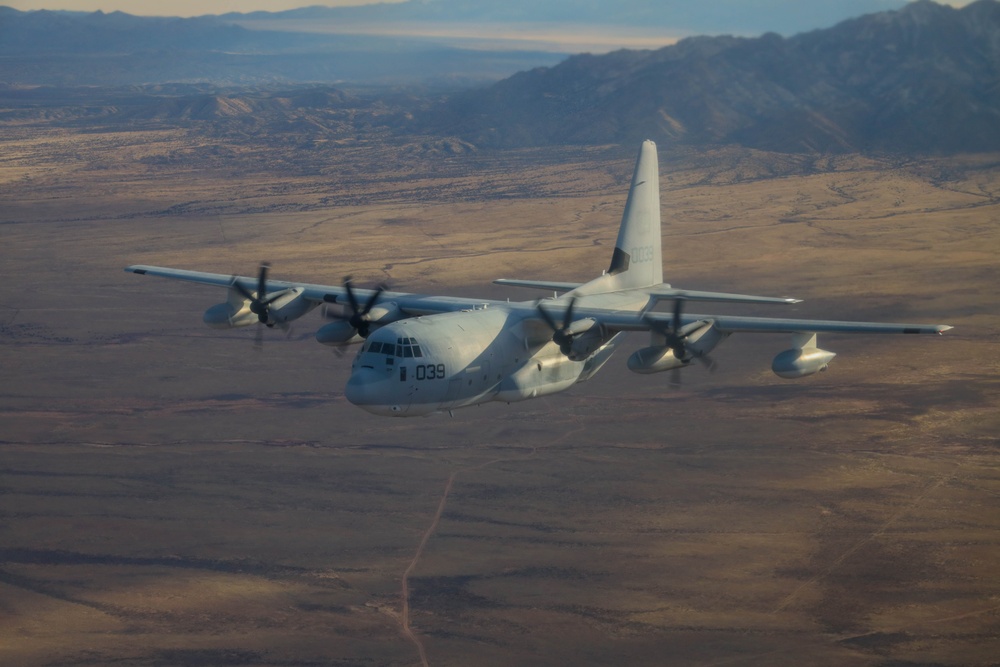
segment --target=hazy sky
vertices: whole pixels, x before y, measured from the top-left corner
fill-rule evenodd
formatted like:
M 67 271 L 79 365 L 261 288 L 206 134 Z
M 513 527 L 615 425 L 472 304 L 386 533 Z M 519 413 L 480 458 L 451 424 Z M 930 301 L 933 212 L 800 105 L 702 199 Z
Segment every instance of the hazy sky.
M 278 11 L 312 5 L 338 6 L 368 4 L 377 0 L 170 0 L 166 3 L 161 0 L 0 0 L 0 4 L 23 10 L 46 9 L 63 9 L 85 11 L 94 11 L 99 9 L 107 12 L 118 10 L 137 15 L 193 16 L 211 14 L 221 14 L 229 12 L 247 12 L 259 10 Z M 958 7 L 968 4 L 973 0 L 936 0 L 941 4 L 947 4 Z M 879 0 L 872 0 L 872 11 L 879 11 Z M 710 4 L 710 0 L 699 0 L 703 4 Z M 493 2 L 498 0 L 482 0 L 486 2 Z
M 222 14 L 230 12 L 279 11 L 314 5 L 337 6 L 369 4 L 373 2 L 390 2 L 403 0 L 169 0 L 165 2 L 161 0 L 0 0 L 0 5 L 5 5 L 21 10 L 32 10 L 37 9 L 91 11 L 101 10 L 107 12 L 118 10 L 135 15 L 178 16 L 196 16 L 210 14 Z

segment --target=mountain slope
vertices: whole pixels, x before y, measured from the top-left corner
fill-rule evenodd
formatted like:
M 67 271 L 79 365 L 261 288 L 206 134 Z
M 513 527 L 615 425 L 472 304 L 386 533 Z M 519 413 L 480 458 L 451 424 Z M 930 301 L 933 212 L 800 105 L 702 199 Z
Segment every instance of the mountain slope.
M 652 137 L 662 142 L 700 143 L 737 143 L 756 148 L 788 151 L 833 150 L 945 151 L 1000 150 L 1000 4 L 995 0 L 979 0 L 960 10 L 922 0 L 897 11 L 870 15 L 787 39 L 771 33 L 758 38 L 710 37 L 691 38 L 655 52 L 621 51 L 601 56 L 577 55 L 554 67 L 522 72 L 483 91 L 455 97 L 426 126 L 479 144 L 499 146 L 542 145 L 549 143 L 621 143 Z

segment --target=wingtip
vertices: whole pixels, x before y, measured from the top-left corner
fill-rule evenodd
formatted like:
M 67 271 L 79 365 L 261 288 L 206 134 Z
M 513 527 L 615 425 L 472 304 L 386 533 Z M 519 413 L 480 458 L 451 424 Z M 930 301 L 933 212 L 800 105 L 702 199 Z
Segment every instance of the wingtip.
M 954 329 L 954 327 L 950 325 L 940 325 L 938 328 L 937 333 L 940 335 L 947 331 Z

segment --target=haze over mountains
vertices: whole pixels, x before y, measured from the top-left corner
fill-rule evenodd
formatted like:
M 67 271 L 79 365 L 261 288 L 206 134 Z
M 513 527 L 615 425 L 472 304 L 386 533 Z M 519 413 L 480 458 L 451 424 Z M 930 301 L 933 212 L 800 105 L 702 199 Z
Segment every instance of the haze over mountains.
M 896 10 L 857 17 L 828 28 L 786 37 L 771 32 L 760 37 L 693 37 L 657 50 L 621 50 L 602 55 L 571 56 L 503 50 L 471 52 L 421 41 L 344 35 L 308 35 L 233 26 L 232 16 L 171 19 L 102 14 L 0 11 L 0 81 L 9 81 L 1 118 L 29 120 L 43 106 L 60 105 L 90 122 L 207 122 L 218 132 L 293 132 L 305 143 L 357 132 L 357 122 L 384 135 L 428 135 L 461 147 L 514 147 L 560 144 L 630 144 L 647 137 L 664 144 L 737 144 L 760 149 L 796 152 L 955 152 L 1000 150 L 1000 2 L 979 0 L 959 9 L 920 0 Z M 418 81 L 448 82 L 452 89 L 445 96 L 366 94 L 363 100 L 327 85 L 342 80 L 372 83 Z M 116 86 L 139 83 L 145 87 L 108 92 L 103 103 L 82 102 L 81 93 L 30 88 L 39 84 L 67 87 L 91 85 Z M 404 3 L 399 12 L 466 7 L 465 17 L 479 4 L 449 0 L 438 3 Z M 488 8 L 491 17 L 517 17 L 523 3 Z M 312 8 L 281 14 L 296 20 L 334 10 Z M 291 89 L 296 83 L 327 83 L 310 96 Z M 483 88 L 502 71 L 525 70 Z M 364 78 L 376 71 L 391 72 L 396 79 Z M 389 11 L 380 6 L 348 10 L 359 13 Z M 276 14 L 239 15 L 244 23 Z M 624 3 L 623 15 L 640 4 Z M 552 12 L 569 3 L 555 2 Z M 458 86 L 477 86 L 463 93 Z
M 306 19 L 316 22 L 345 23 L 407 22 L 411 26 L 426 23 L 502 24 L 597 25 L 609 30 L 617 26 L 659 28 L 672 35 L 711 34 L 728 33 L 752 37 L 768 31 L 787 35 L 828 26 L 846 19 L 868 13 L 902 8 L 910 0 L 838 0 L 834 2 L 803 2 L 799 0 L 711 0 L 700 2 L 685 0 L 617 0 L 613 2 L 598 0 L 508 0 L 504 2 L 484 2 L 480 0 L 407 0 L 399 3 L 385 3 L 348 7 L 329 7 L 313 6 L 282 12 L 231 13 L 222 15 L 223 19 L 268 21 Z
M 485 90 L 458 96 L 447 104 L 448 114 L 428 123 L 439 132 L 447 128 L 473 143 L 505 146 L 553 143 L 629 143 L 650 136 L 662 142 L 728 143 L 779 151 L 842 151 L 867 150 L 952 152 L 1000 149 L 1000 2 L 980 0 L 959 10 L 922 0 L 897 11 L 864 16 L 827 29 L 784 38 L 772 33 L 753 39 L 726 37 L 692 38 L 656 51 L 622 51 L 601 56 L 577 55 L 556 66 L 518 74 Z
M 520 70 L 559 62 L 566 54 L 525 51 L 466 50 L 438 42 L 414 38 L 313 34 L 275 30 L 252 30 L 215 17 L 178 18 L 142 17 L 123 13 L 31 12 L 20 12 L 7 7 L 0 8 L 0 82 L 49 85 L 92 85 L 109 86 L 169 83 L 212 83 L 220 85 L 347 82 L 367 85 L 430 84 L 464 85 L 494 81 Z

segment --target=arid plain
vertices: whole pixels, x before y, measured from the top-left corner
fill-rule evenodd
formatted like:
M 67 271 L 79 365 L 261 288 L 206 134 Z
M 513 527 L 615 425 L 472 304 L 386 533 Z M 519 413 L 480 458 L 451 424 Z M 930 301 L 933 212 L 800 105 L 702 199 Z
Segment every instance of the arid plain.
M 994 155 L 905 161 L 857 157 L 805 158 L 729 149 L 661 151 L 665 273 L 675 286 L 801 297 L 805 303 L 777 311 L 787 316 L 951 323 L 956 329 L 942 337 L 825 337 L 823 346 L 840 353 L 827 373 L 791 383 L 770 374 L 770 359 L 789 342 L 778 336 L 736 336 L 716 351 L 717 372 L 686 368 L 683 386 L 627 372 L 622 353 L 594 380 L 555 397 L 416 420 L 378 419 L 347 404 L 342 395 L 351 360 L 313 342 L 318 314 L 299 320 L 290 336 L 268 330 L 257 352 L 253 330 L 210 331 L 201 324 L 202 310 L 224 299 L 222 291 L 125 274 L 132 262 L 250 274 L 266 259 L 278 278 L 337 284 L 347 274 L 363 285 L 387 281 L 394 289 L 529 299 L 540 294 L 490 286 L 495 277 L 586 280 L 607 266 L 637 146 L 478 154 L 457 144 L 365 138 L 305 146 L 212 140 L 182 130 L 82 131 L 53 125 L 7 126 L 0 142 L 0 332 L 0 665 L 837 665 L 994 665 L 1000 652 L 1000 168 Z

